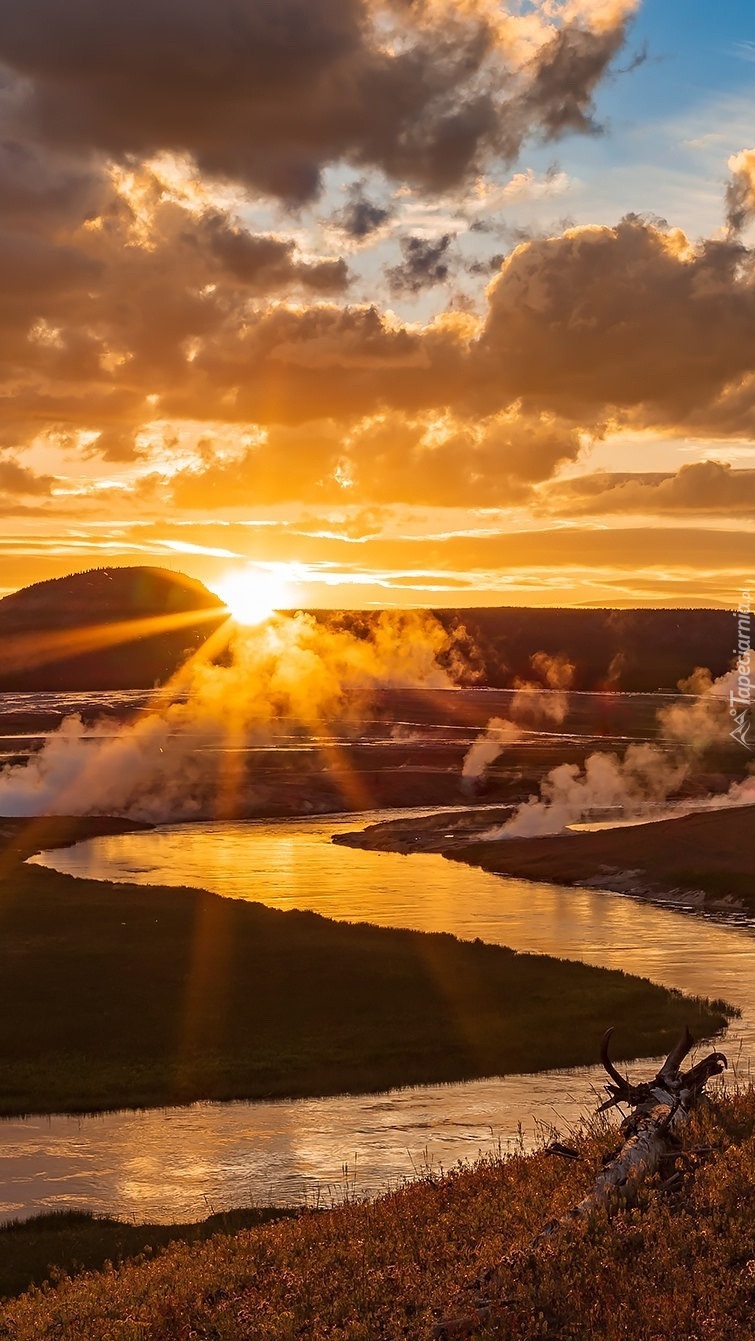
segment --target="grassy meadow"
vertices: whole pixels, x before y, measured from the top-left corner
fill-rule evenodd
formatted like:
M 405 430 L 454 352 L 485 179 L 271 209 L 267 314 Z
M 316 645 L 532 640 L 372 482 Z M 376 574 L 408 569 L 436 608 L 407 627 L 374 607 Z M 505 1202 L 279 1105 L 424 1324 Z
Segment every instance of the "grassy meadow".
M 497 1285 L 488 1292 L 494 1309 L 478 1340 L 557 1338 L 561 1341 L 687 1341 L 691 1338 L 719 1341 L 755 1337 L 755 1095 L 751 1092 L 712 1103 L 687 1124 L 676 1164 L 682 1185 L 669 1195 L 648 1184 L 634 1209 L 598 1214 L 532 1249 L 530 1239 L 547 1221 L 566 1212 L 589 1189 L 604 1157 L 616 1147 L 616 1129 L 605 1125 L 577 1143 L 579 1159 L 567 1162 L 541 1153 L 529 1157 L 493 1158 L 415 1183 L 373 1202 L 350 1204 L 231 1234 L 221 1233 L 204 1243 L 177 1242 L 163 1251 L 26 1294 L 0 1305 L 0 1335 L 18 1341 L 287 1341 L 426 1341 L 438 1319 L 467 1314 L 477 1294 L 471 1287 L 478 1273 L 512 1253 Z
M 436 1082 L 594 1062 L 605 1025 L 620 1021 L 623 1056 L 655 1055 L 668 1048 L 687 1022 L 697 1037 L 711 1036 L 727 1023 L 721 1003 L 706 1005 L 626 974 L 434 934 L 335 922 L 310 912 L 283 912 L 193 889 L 115 885 L 65 876 L 40 867 L 16 864 L 0 882 L 0 1055 L 4 1061 L 0 1113 L 82 1111 L 191 1102 L 200 1099 L 250 1099 L 377 1090 L 410 1083 Z

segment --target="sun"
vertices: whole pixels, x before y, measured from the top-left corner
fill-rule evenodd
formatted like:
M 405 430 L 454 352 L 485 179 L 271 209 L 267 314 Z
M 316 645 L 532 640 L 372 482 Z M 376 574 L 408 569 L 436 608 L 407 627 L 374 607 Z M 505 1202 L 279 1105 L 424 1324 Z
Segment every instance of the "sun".
M 213 585 L 237 624 L 254 625 L 264 622 L 277 610 L 292 605 L 291 592 L 289 586 L 279 574 L 268 569 L 247 567 L 229 572 Z

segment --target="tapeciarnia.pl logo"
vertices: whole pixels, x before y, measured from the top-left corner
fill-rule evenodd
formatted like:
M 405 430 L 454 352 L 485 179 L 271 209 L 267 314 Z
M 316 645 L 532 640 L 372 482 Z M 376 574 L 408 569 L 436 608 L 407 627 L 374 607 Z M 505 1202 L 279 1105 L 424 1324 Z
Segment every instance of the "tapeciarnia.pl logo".
M 751 593 L 745 589 L 740 595 L 740 602 L 735 613 L 737 624 L 737 644 L 734 650 L 737 655 L 736 670 L 737 674 L 736 687 L 729 692 L 730 714 L 736 724 L 729 736 L 749 750 L 753 749 L 748 740 L 750 728 L 750 714 L 752 699 Z

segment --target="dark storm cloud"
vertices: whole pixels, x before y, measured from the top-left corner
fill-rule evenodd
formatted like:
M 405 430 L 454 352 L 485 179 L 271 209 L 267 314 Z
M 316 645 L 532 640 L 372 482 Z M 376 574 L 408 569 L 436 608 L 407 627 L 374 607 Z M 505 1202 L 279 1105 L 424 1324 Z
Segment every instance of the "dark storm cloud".
M 393 217 L 393 211 L 368 199 L 364 192 L 364 185 L 360 182 L 350 188 L 348 202 L 343 208 L 335 212 L 331 220 L 332 224 L 356 241 L 362 241 L 375 233 Z
M 304 261 L 297 257 L 295 242 L 276 235 L 256 235 L 230 221 L 227 215 L 209 212 L 197 224 L 193 224 L 186 234 L 186 240 L 201 250 L 204 246 L 230 276 L 257 292 L 269 292 L 296 284 L 323 294 L 338 294 L 349 285 L 348 267 L 342 258 L 332 260 Z
M 447 281 L 451 273 L 449 250 L 456 235 L 446 234 L 436 239 L 426 239 L 415 235 L 400 239 L 402 262 L 386 269 L 386 278 L 392 293 L 417 295 L 424 289 Z
M 204 172 L 237 179 L 291 201 L 306 201 L 318 192 L 323 166 L 341 160 L 380 168 L 390 175 L 436 191 L 458 184 L 490 154 L 512 161 L 529 135 L 551 138 L 569 130 L 593 129 L 593 91 L 624 40 L 626 12 L 634 5 L 618 6 L 614 23 L 592 30 L 568 22 L 557 34 L 544 27 L 542 47 L 524 68 L 518 68 L 514 39 L 501 34 L 500 15 L 480 4 L 370 2 L 366 0 L 133 0 L 127 5 L 104 5 L 98 0 L 0 0 L 0 60 L 24 82 L 16 94 L 22 120 L 51 144 L 95 148 L 115 156 L 148 155 L 162 149 L 190 152 Z

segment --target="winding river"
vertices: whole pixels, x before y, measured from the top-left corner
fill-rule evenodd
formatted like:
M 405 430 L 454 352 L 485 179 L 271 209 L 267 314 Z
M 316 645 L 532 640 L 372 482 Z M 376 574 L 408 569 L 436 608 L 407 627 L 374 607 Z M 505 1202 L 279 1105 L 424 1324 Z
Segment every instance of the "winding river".
M 595 1107 L 602 1074 L 596 1067 L 441 1086 L 409 1088 L 376 1095 L 261 1103 L 207 1104 L 142 1112 L 125 1111 L 90 1117 L 40 1117 L 0 1122 L 0 1217 L 5 1219 L 76 1206 L 144 1221 L 183 1221 L 241 1204 L 328 1204 L 347 1193 L 374 1194 L 430 1168 L 437 1170 L 486 1151 L 528 1146 L 552 1126 L 563 1130 Z M 72 874 L 117 881 L 203 886 L 227 897 L 250 898 L 281 909 L 309 908 L 335 918 L 454 933 L 637 973 L 688 992 L 724 997 L 742 1007 L 743 1015 L 730 1028 L 725 1047 L 740 1076 L 747 1077 L 749 1059 L 755 1057 L 755 939 L 749 925 L 730 925 L 606 893 L 501 878 L 431 855 L 380 854 L 332 845 L 331 836 L 390 816 L 390 812 L 343 818 L 167 826 L 151 832 L 101 838 L 33 859 Z

